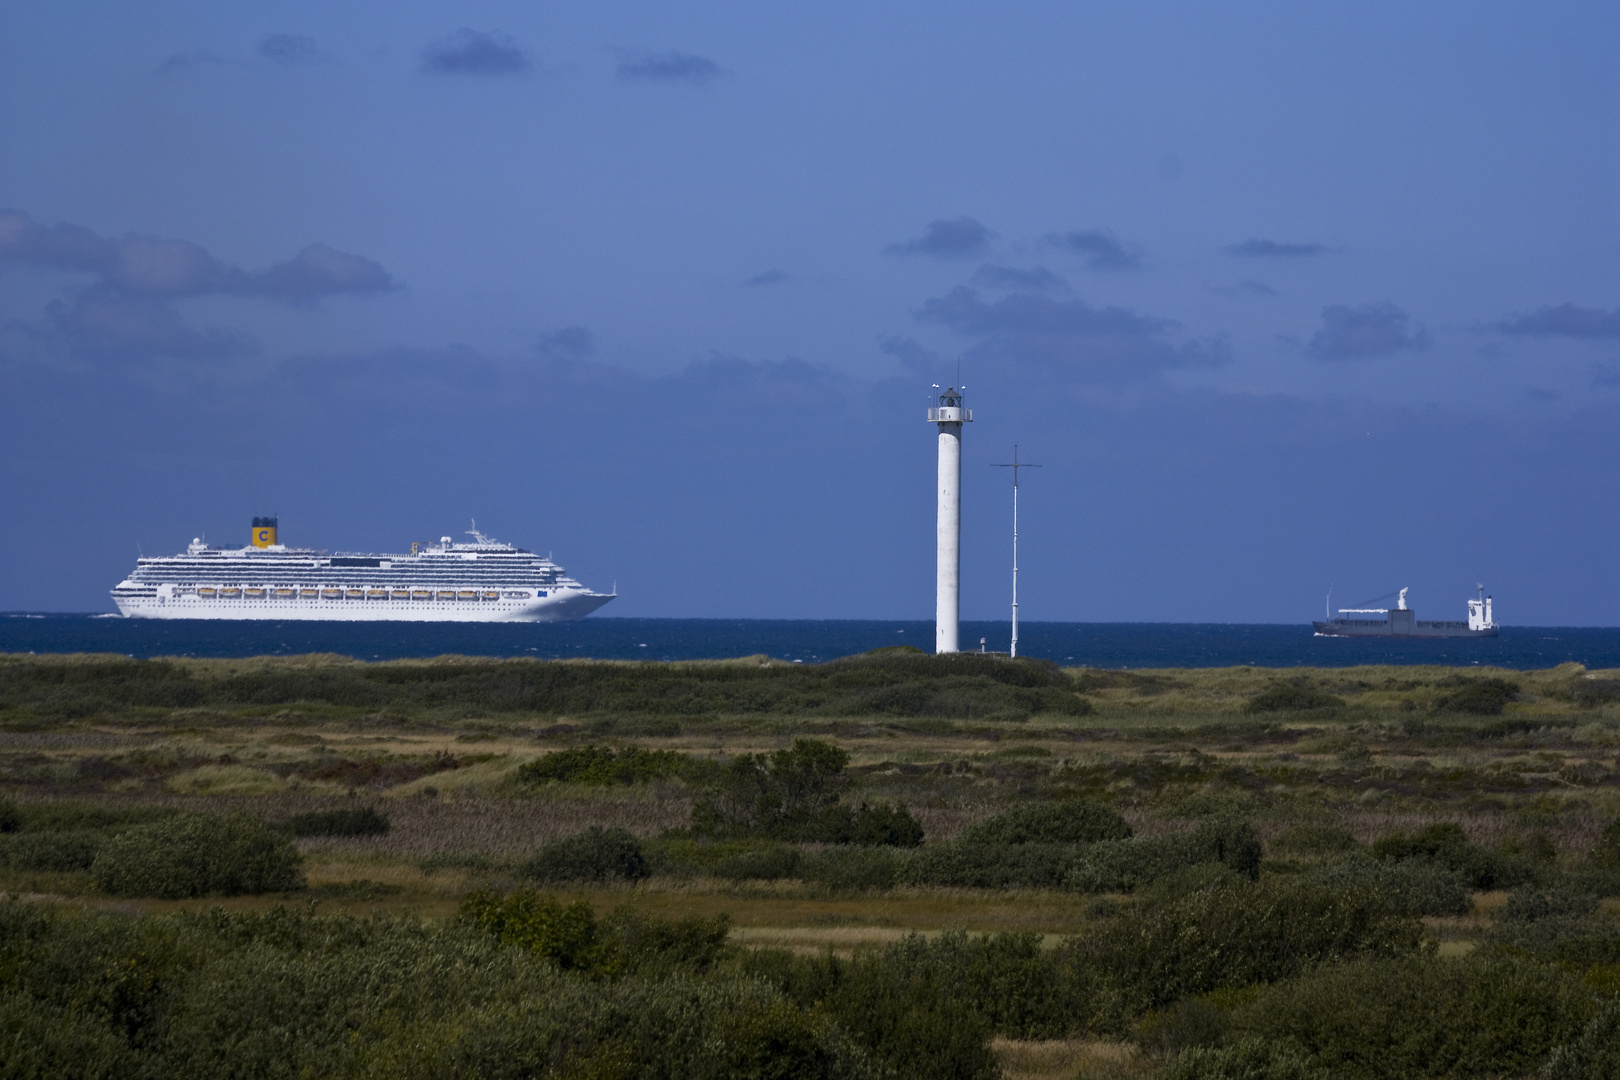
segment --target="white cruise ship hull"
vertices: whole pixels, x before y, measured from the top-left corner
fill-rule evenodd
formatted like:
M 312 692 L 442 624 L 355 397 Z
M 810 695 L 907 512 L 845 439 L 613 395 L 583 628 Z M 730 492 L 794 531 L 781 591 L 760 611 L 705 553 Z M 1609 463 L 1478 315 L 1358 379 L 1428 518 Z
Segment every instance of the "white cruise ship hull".
M 613 595 L 561 589 L 553 595 L 529 600 L 347 600 L 251 598 L 234 599 L 204 598 L 193 595 L 114 595 L 114 602 L 125 617 L 173 619 L 456 622 L 559 622 L 581 619 L 613 599 Z
M 125 617 L 166 619 L 448 622 L 559 622 L 583 618 L 617 596 L 593 591 L 568 575 L 551 558 L 492 539 L 472 528 L 473 542 L 413 543 L 408 554 L 337 553 L 288 547 L 277 542 L 277 518 L 254 518 L 251 544 L 241 548 L 213 548 L 197 538 L 178 556 L 141 556 L 135 571 L 111 591 L 113 601 Z

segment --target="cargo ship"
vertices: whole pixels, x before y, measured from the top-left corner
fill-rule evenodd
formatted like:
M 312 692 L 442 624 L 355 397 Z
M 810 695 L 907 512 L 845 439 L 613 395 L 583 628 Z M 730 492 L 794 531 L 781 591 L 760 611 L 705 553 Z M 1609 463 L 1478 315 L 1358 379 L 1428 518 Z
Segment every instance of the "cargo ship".
M 1468 616 L 1467 621 L 1417 621 L 1414 611 L 1407 606 L 1408 587 L 1400 589 L 1396 608 L 1379 608 L 1363 607 L 1339 609 L 1335 616 L 1313 623 L 1316 635 L 1338 637 L 1464 638 L 1486 638 L 1498 636 L 1498 626 L 1494 621 L 1492 599 L 1480 584 L 1477 598 L 1467 600 Z
M 240 548 L 214 548 L 196 537 L 181 555 L 139 558 L 135 571 L 110 591 L 115 604 L 125 617 L 184 619 L 481 622 L 513 621 L 554 622 L 583 618 L 617 596 L 588 590 L 549 558 L 485 536 L 473 525 L 470 542 L 456 542 L 446 535 L 436 543 L 413 542 L 409 554 L 335 553 L 280 544 L 276 517 L 255 517 L 248 545 Z

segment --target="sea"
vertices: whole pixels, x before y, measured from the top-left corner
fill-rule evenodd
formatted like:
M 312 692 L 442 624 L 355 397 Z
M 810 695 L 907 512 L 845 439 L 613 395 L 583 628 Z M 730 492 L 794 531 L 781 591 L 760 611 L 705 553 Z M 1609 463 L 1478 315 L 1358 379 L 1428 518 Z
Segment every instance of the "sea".
M 589 618 L 572 623 L 433 623 L 165 620 L 129 619 L 114 615 L 0 613 L 0 653 L 107 653 L 139 658 L 174 656 L 218 658 L 329 653 L 370 661 L 457 655 L 491 657 L 578 658 L 665 661 L 767 656 L 791 662 L 818 663 L 887 646 L 908 645 L 932 652 L 933 624 L 927 621 Z M 1503 627 L 1498 638 L 1418 640 L 1316 637 L 1310 624 L 1069 623 L 1020 621 L 1019 655 L 1050 659 L 1063 665 L 1119 669 L 1249 666 L 1270 667 L 1433 664 L 1537 670 L 1572 661 L 1593 669 L 1620 667 L 1620 628 Z M 1009 622 L 964 622 L 961 627 L 962 648 L 1006 652 L 1010 641 Z

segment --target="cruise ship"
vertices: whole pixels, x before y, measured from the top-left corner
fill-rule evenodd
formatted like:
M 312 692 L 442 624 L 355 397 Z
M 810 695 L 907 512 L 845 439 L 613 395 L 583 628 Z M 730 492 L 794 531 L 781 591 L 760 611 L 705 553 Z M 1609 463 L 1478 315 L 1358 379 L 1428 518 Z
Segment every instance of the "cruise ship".
M 1478 585 L 1478 598 L 1467 600 L 1468 621 L 1433 621 L 1417 620 L 1414 611 L 1407 606 L 1408 587 L 1399 590 L 1397 606 L 1393 609 L 1364 607 L 1339 609 L 1336 616 L 1312 623 L 1317 636 L 1347 637 L 1485 638 L 1498 636 L 1500 626 L 1494 621 L 1493 598 L 1486 594 L 1483 585 Z M 1355 616 L 1379 616 L 1375 618 L 1359 618 Z
M 470 542 L 455 542 L 447 535 L 435 543 L 413 542 L 409 554 L 336 553 L 279 544 L 276 517 L 255 517 L 248 546 L 218 549 L 195 538 L 182 555 L 139 558 L 135 571 L 111 591 L 112 599 L 126 618 L 480 622 L 511 621 L 552 622 L 581 619 L 616 597 L 587 589 L 550 559 L 483 535 L 473 522 Z

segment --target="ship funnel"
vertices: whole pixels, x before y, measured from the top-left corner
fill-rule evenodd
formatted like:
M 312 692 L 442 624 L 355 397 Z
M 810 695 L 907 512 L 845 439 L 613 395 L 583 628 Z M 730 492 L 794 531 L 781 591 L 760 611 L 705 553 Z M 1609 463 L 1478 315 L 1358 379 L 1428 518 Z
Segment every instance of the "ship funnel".
M 251 543 L 253 547 L 263 549 L 277 544 L 277 517 L 254 517 L 252 522 Z

